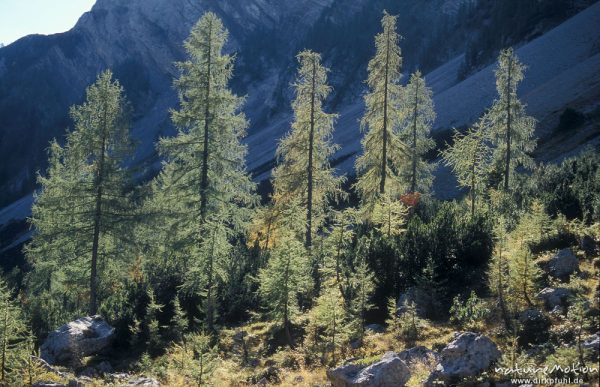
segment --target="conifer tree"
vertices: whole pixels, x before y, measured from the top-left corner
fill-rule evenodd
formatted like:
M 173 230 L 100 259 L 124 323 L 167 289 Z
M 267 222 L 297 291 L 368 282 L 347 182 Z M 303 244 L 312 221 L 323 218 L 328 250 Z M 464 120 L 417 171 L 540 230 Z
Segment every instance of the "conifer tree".
M 171 332 L 171 338 L 176 341 L 181 341 L 184 337 L 184 335 L 188 328 L 188 320 L 185 312 L 182 310 L 179 298 L 176 294 L 172 302 L 173 315 L 169 324 L 169 328 Z
M 245 233 L 256 198 L 254 194 L 255 186 L 246 171 L 245 160 L 247 148 L 241 141 L 247 127 L 245 116 L 240 111 L 244 99 L 233 94 L 227 87 L 232 76 L 234 56 L 222 54 L 228 33 L 219 18 L 213 13 L 207 11 L 192 29 L 184 45 L 189 59 L 176 64 L 182 74 L 174 83 L 179 95 L 180 109 L 172 111 L 172 120 L 178 130 L 176 137 L 160 139 L 159 152 L 167 161 L 154 185 L 150 208 L 165 216 L 160 218 L 162 236 L 170 249 L 158 251 L 163 255 L 171 255 L 173 250 L 188 273 L 185 279 L 187 289 L 195 289 L 197 294 L 203 297 L 205 318 L 208 330 L 212 332 L 215 318 L 215 291 L 222 258 L 229 254 L 234 239 Z M 189 272 L 201 274 L 193 278 Z
M 394 299 L 390 298 L 388 301 L 388 318 L 386 322 L 390 331 L 396 339 L 405 341 L 408 345 L 413 345 L 420 335 L 420 331 L 423 325 L 423 321 L 418 316 L 415 303 L 406 299 L 399 309 Z
M 495 250 L 490 263 L 488 274 L 489 287 L 491 292 L 497 299 L 501 314 L 507 329 L 512 329 L 512 321 L 510 316 L 512 309 L 508 305 L 507 294 L 510 282 L 509 278 L 508 261 L 508 250 L 509 246 L 508 235 L 506 228 L 506 223 L 503 217 L 500 218 L 494 229 L 495 237 L 496 241 Z
M 523 80 L 525 67 L 518 59 L 511 47 L 500 52 L 498 59 L 498 66 L 495 72 L 498 97 L 491 108 L 484 116 L 482 122 L 489 134 L 493 144 L 495 145 L 494 156 L 495 165 L 503 179 L 502 187 L 504 191 L 508 191 L 513 181 L 511 177 L 517 167 L 522 166 L 528 168 L 533 165 L 533 159 L 527 154 L 535 149 L 534 131 L 536 123 L 535 119 L 527 115 L 525 111 L 525 105 L 520 102 L 517 95 L 518 84 Z
M 390 195 L 384 194 L 378 198 L 373 209 L 371 221 L 379 232 L 389 238 L 399 235 L 406 230 L 404 227 L 408 213 L 408 208 L 399 200 L 392 199 Z
M 533 244 L 537 243 L 543 235 L 543 230 L 545 221 L 543 216 L 539 214 L 540 207 L 543 214 L 543 208 L 534 202 L 534 211 L 538 212 L 534 214 L 527 214 L 522 217 L 514 230 L 509 234 L 509 247 L 510 245 L 508 265 L 511 281 L 509 286 L 511 295 L 520 306 L 524 305 L 528 307 L 533 306 L 533 297 L 538 287 L 538 283 L 541 277 L 541 269 L 535 264 L 531 248 Z
M 19 381 L 19 371 L 26 360 L 30 355 L 29 350 L 29 333 L 21 311 L 4 281 L 0 276 L 0 386 L 16 385 Z
M 355 324 L 357 335 L 360 343 L 364 336 L 366 321 L 366 314 L 374 306 L 371 300 L 375 287 L 374 276 L 368 265 L 366 257 L 369 248 L 368 243 L 368 239 L 364 238 L 359 241 L 356 249 L 357 253 L 356 265 L 351 279 L 352 293 L 352 298 L 351 309 Z
M 120 84 L 113 79 L 111 71 L 106 71 L 99 75 L 96 82 L 87 89 L 86 100 L 82 105 L 71 107 L 71 116 L 76 127 L 69 133 L 64 149 L 56 142 L 51 142 L 49 166 L 46 176 L 39 175 L 37 180 L 42 190 L 36 195 L 30 221 L 36 232 L 26 251 L 35 269 L 31 276 L 33 292 L 60 292 L 66 281 L 70 280 L 74 294 L 69 302 L 77 310 L 82 308 L 80 297 L 82 293 L 86 276 L 89 287 L 88 313 L 94 315 L 98 312 L 99 284 L 103 278 L 99 268 L 111 268 L 110 260 L 122 259 L 128 242 L 128 232 L 131 227 L 132 211 L 126 192 L 129 182 L 123 166 L 130 153 L 126 104 Z
M 332 222 L 329 233 L 325 241 L 326 251 L 323 272 L 324 281 L 332 280 L 339 288 L 346 302 L 348 302 L 349 279 L 350 263 L 352 252 L 351 245 L 356 234 L 355 229 L 359 216 L 358 211 L 351 206 L 341 211 L 333 211 Z
M 457 178 L 459 186 L 468 187 L 471 205 L 471 216 L 474 216 L 476 209 L 476 199 L 483 193 L 485 189 L 490 166 L 492 149 L 489 146 L 483 129 L 478 122 L 464 134 L 456 131 L 453 136 L 453 145 L 442 152 L 442 156 L 446 165 L 451 167 Z
M 311 283 L 310 266 L 308 255 L 301 238 L 304 224 L 297 219 L 301 219 L 302 207 L 297 203 L 292 203 L 295 210 L 286 217 L 286 222 L 281 225 L 282 232 L 272 250 L 266 267 L 260 270 L 258 277 L 260 286 L 259 293 L 272 318 L 280 321 L 285 333 L 288 345 L 294 345 L 290 327 L 292 319 L 296 316 L 299 310 L 298 296 L 309 292 Z
M 311 311 L 311 319 L 310 324 L 315 327 L 308 330 L 317 332 L 317 340 L 324 344 L 324 352 L 331 352 L 331 363 L 336 364 L 338 350 L 348 341 L 349 335 L 349 316 L 344 306 L 344 300 L 337 286 L 326 286 L 321 295 L 317 298 L 315 307 Z
M 401 165 L 407 161 L 408 149 L 401 139 L 399 133 L 399 128 L 401 117 L 400 105 L 402 96 L 402 88 L 400 84 L 402 58 L 399 43 L 400 36 L 396 31 L 396 17 L 385 13 L 382 19 L 383 31 L 375 37 L 376 53 L 369 63 L 367 83 L 369 90 L 365 97 L 366 110 L 361 121 L 361 128 L 365 133 L 362 142 L 362 155 L 357 158 L 355 165 L 358 179 L 355 186 L 364 204 L 372 204 L 377 196 L 384 193 L 393 194 L 402 194 L 402 181 L 399 175 Z
M 529 210 L 522 217 L 513 233 L 525 242 L 528 246 L 530 248 L 537 244 L 547 237 L 551 230 L 552 226 L 552 220 L 547 214 L 543 204 L 537 199 L 532 202 Z
M 299 69 L 295 84 L 295 98 L 292 103 L 294 118 L 291 130 L 280 143 L 276 153 L 280 164 L 273 171 L 274 198 L 276 205 L 285 205 L 292 198 L 299 198 L 306 213 L 305 245 L 310 249 L 314 232 L 322 223 L 327 203 L 341 193 L 340 184 L 344 179 L 335 175 L 334 170 L 330 167 L 329 160 L 339 147 L 331 143 L 334 123 L 337 115 L 323 112 L 322 103 L 332 90 L 327 84 L 327 69 L 322 66 L 320 55 L 309 50 L 298 53 Z
M 404 181 L 410 193 L 419 192 L 426 193 L 430 190 L 433 180 L 433 165 L 424 160 L 425 154 L 435 147 L 435 143 L 430 136 L 431 128 L 435 119 L 435 115 L 432 98 L 432 92 L 421 75 L 419 70 L 411 75 L 409 82 L 403 90 L 401 113 L 402 121 L 400 139 L 408 146 L 410 155 L 410 162 L 403 164 L 400 174 Z

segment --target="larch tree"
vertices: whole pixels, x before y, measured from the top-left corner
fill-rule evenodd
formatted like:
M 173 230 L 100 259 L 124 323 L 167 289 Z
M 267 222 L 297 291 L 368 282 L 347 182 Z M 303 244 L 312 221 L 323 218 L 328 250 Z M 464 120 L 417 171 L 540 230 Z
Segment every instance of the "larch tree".
M 409 193 L 419 192 L 424 193 L 429 192 L 433 181 L 433 165 L 427 162 L 424 158 L 427 153 L 435 147 L 435 141 L 429 136 L 435 117 L 431 88 L 427 86 L 419 70 L 411 75 L 409 82 L 403 90 L 403 97 L 401 101 L 402 121 L 400 139 L 408 146 L 410 155 L 410 162 L 402 165 L 400 175 L 404 181 Z
M 358 339 L 361 344 L 364 337 L 367 313 L 374 306 L 371 301 L 375 288 L 375 278 L 368 264 L 367 259 L 368 252 L 370 248 L 370 241 L 368 237 L 363 237 L 358 240 L 355 252 L 355 264 L 351 279 L 351 303 L 350 307 L 354 320 L 354 332 L 358 334 Z
M 206 12 L 192 29 L 184 45 L 189 59 L 176 64 L 182 74 L 174 83 L 179 95 L 180 108 L 171 112 L 173 122 L 179 131 L 175 137 L 161 139 L 159 145 L 160 154 L 166 159 L 166 164 L 156 182 L 153 206 L 166 214 L 163 228 L 169 235 L 168 242 L 177 249 L 188 263 L 190 271 L 203 274 L 186 280 L 187 289 L 197 289 L 204 299 L 204 309 L 206 324 L 209 331 L 213 331 L 215 314 L 215 290 L 221 258 L 229 254 L 234 239 L 246 232 L 256 198 L 255 186 L 246 170 L 245 158 L 248 150 L 242 142 L 248 122 L 240 111 L 244 99 L 233 94 L 227 87 L 232 76 L 234 56 L 222 53 L 228 34 L 221 21 L 214 13 Z
M 482 122 L 489 134 L 494 147 L 494 164 L 503 179 L 502 187 L 504 191 L 509 191 L 512 183 L 511 176 L 515 173 L 515 169 L 520 166 L 528 168 L 533 165 L 533 159 L 527 154 L 535 149 L 536 144 L 534 133 L 536 123 L 535 119 L 527 115 L 525 111 L 525 105 L 518 100 L 517 90 L 519 83 L 523 80 L 525 67 L 518 59 L 512 48 L 501 50 L 498 60 L 498 66 L 495 72 L 498 97 L 483 118 Z
M 490 291 L 496 298 L 506 329 L 512 329 L 512 322 L 511 315 L 514 309 L 508 303 L 507 293 L 509 292 L 509 284 L 511 283 L 508 263 L 509 247 L 508 234 L 506 228 L 506 223 L 503 217 L 500 217 L 495 227 L 494 231 L 496 243 L 493 256 L 488 269 L 488 279 Z
M 344 300 L 337 286 L 326 286 L 320 296 L 316 299 L 315 306 L 310 312 L 310 321 L 308 330 L 314 334 L 316 342 L 322 344 L 323 354 L 331 352 L 331 364 L 336 364 L 338 351 L 348 340 L 350 331 L 349 316 L 344 306 Z
M 282 235 L 278 243 L 272 250 L 266 267 L 259 271 L 260 295 L 272 318 L 281 322 L 288 345 L 294 346 L 294 341 L 291 334 L 291 321 L 299 313 L 298 296 L 308 291 L 311 283 L 310 266 L 307 257 L 307 252 L 302 242 L 288 233 Z
M 389 238 L 402 234 L 405 230 L 405 226 L 409 210 L 407 206 L 400 200 L 392 199 L 389 194 L 384 194 L 378 198 L 378 199 L 375 203 L 370 221 L 381 234 Z
M 456 131 L 453 136 L 453 144 L 446 149 L 441 153 L 445 164 L 451 168 L 457 179 L 460 187 L 465 187 L 469 189 L 469 193 L 471 212 L 471 216 L 474 216 L 476 209 L 476 200 L 485 190 L 491 163 L 492 150 L 481 125 L 477 123 L 464 134 Z
M 83 104 L 71 108 L 71 116 L 75 125 L 74 130 L 68 134 L 64 149 L 56 142 L 51 142 L 49 164 L 46 176 L 38 175 L 38 182 L 41 188 L 35 198 L 30 221 L 35 230 L 33 238 L 26 248 L 27 255 L 35 268 L 30 276 L 33 292 L 63 292 L 59 289 L 68 283 L 73 292 L 65 304 L 69 305 L 70 312 L 79 313 L 86 302 L 89 315 L 97 314 L 99 306 L 99 286 L 103 279 L 108 279 L 109 272 L 119 274 L 114 265 L 122 265 L 125 249 L 130 242 L 128 237 L 132 219 L 131 205 L 127 195 L 130 182 L 123 166 L 131 152 L 126 104 L 121 85 L 114 80 L 110 71 L 106 71 L 99 75 L 95 83 L 87 89 L 86 100 Z M 88 284 L 89 298 L 83 299 L 86 276 Z
M 366 109 L 361 121 L 361 130 L 365 132 L 361 143 L 363 153 L 356 160 L 357 181 L 355 186 L 364 204 L 372 204 L 379 195 L 386 193 L 394 195 L 402 193 L 402 180 L 399 174 L 403 163 L 407 162 L 408 148 L 402 141 L 399 132 L 399 127 L 401 120 L 401 111 L 400 106 L 402 95 L 402 87 L 400 83 L 402 58 L 399 43 L 400 36 L 396 31 L 396 17 L 385 13 L 382 19 L 383 31 L 375 37 L 376 53 L 369 63 L 367 84 L 369 91 L 364 97 Z
M 299 198 L 306 212 L 306 228 L 304 241 L 307 248 L 311 247 L 314 232 L 322 223 L 328 202 L 341 193 L 340 186 L 344 178 L 335 175 L 334 169 L 330 167 L 330 159 L 338 147 L 332 143 L 332 134 L 335 120 L 337 116 L 323 111 L 323 102 L 332 90 L 327 83 L 327 69 L 322 66 L 320 54 L 308 50 L 298 53 L 299 70 L 294 84 L 295 98 L 292 104 L 294 119 L 291 130 L 280 143 L 277 150 L 278 165 L 273 172 L 274 198 L 276 205 L 285 205 L 292 198 Z
M 352 244 L 356 233 L 355 229 L 359 218 L 359 214 L 357 210 L 351 207 L 338 211 L 332 211 L 332 216 L 331 225 L 325 241 L 325 250 L 326 250 L 323 268 L 323 281 L 333 281 L 338 287 L 346 302 L 349 302 L 348 292 L 350 288 L 350 262 L 352 254 Z
M 32 354 L 29 351 L 29 345 L 31 338 L 21 311 L 11 291 L 0 276 L 0 386 L 18 385 L 22 366 L 26 363 L 27 358 Z

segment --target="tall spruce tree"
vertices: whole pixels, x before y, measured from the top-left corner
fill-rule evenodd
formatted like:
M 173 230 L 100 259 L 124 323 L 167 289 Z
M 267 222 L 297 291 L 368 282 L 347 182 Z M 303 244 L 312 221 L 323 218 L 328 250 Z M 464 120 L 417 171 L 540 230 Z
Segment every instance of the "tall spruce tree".
M 495 72 L 498 97 L 491 108 L 484 116 L 482 122 L 488 132 L 495 147 L 494 154 L 494 160 L 497 171 L 503 178 L 502 186 L 504 191 L 508 191 L 514 179 L 511 180 L 511 176 L 519 166 L 530 167 L 534 164 L 528 153 L 534 150 L 536 144 L 534 133 L 536 123 L 535 119 L 527 115 L 525 111 L 525 105 L 519 101 L 517 93 L 518 84 L 523 80 L 525 67 L 518 59 L 512 48 L 501 50 L 498 60 L 498 66 Z
M 365 97 L 366 110 L 361 121 L 361 130 L 366 132 L 362 140 L 363 154 L 357 158 L 355 166 L 358 178 L 355 186 L 364 204 L 372 204 L 377 196 L 384 193 L 393 195 L 402 193 L 402 180 L 399 175 L 400 167 L 407 161 L 408 149 L 401 139 L 399 133 L 399 126 L 401 119 L 401 109 L 399 108 L 402 96 L 402 88 L 400 84 L 402 58 L 399 43 L 400 36 L 396 31 L 396 17 L 385 13 L 382 19 L 383 31 L 375 37 L 376 53 L 369 63 L 367 83 L 369 90 Z
M 299 53 L 297 57 L 300 67 L 294 84 L 296 97 L 292 103 L 294 118 L 291 130 L 280 143 L 276 153 L 280 164 L 273 170 L 274 199 L 277 205 L 285 205 L 292 198 L 299 198 L 306 211 L 306 228 L 304 241 L 307 248 L 311 247 L 314 232 L 322 223 L 328 201 L 341 193 L 340 185 L 344 178 L 335 175 L 334 170 L 330 167 L 329 160 L 338 148 L 331 142 L 334 123 L 336 115 L 323 112 L 322 103 L 331 91 L 331 87 L 327 85 L 327 69 L 321 65 L 321 56 L 317 53 L 307 50 Z
M 419 70 L 411 75 L 409 82 L 403 90 L 402 107 L 401 112 L 402 122 L 400 139 L 409 147 L 410 159 L 409 164 L 403 164 L 400 174 L 406 184 L 408 191 L 412 193 L 417 192 L 426 193 L 430 190 L 433 180 L 433 165 L 424 160 L 425 154 L 435 147 L 435 143 L 430 136 L 431 128 L 435 119 L 435 115 L 432 98 L 432 92 L 421 75 Z
M 186 283 L 188 289 L 196 289 L 204 298 L 204 310 L 207 328 L 210 332 L 214 329 L 215 307 L 215 291 L 220 259 L 230 253 L 235 238 L 239 238 L 246 230 L 256 198 L 254 192 L 255 186 L 247 173 L 245 161 L 247 147 L 241 142 L 247 127 L 245 116 L 240 111 L 244 99 L 233 94 L 227 87 L 232 76 L 234 56 L 222 54 L 228 33 L 219 18 L 213 13 L 207 11 L 192 29 L 185 43 L 188 61 L 176 63 L 182 75 L 174 82 L 179 94 L 180 109 L 172 111 L 172 121 L 178 129 L 176 137 L 160 139 L 159 152 L 166 160 L 166 165 L 155 183 L 155 192 L 151 207 L 166 215 L 162 228 L 167 234 L 168 243 L 175 249 L 191 271 L 202 274 L 192 278 L 187 276 Z M 167 250 L 161 254 L 170 254 Z
M 35 198 L 30 221 L 35 230 L 32 241 L 26 248 L 27 255 L 34 266 L 31 288 L 38 294 L 42 292 L 56 292 L 65 294 L 63 285 L 68 283 L 72 291 L 63 303 L 72 312 L 79 313 L 87 301 L 88 314 L 94 315 L 98 312 L 100 287 L 103 278 L 107 277 L 116 262 L 121 267 L 132 219 L 131 207 L 126 192 L 130 182 L 122 166 L 130 154 L 129 130 L 126 106 L 122 86 L 113 79 L 110 70 L 99 75 L 96 82 L 87 89 L 86 100 L 82 105 L 71 107 L 71 116 L 76 127 L 68 135 L 64 149 L 56 142 L 51 142 L 49 166 L 46 176 L 38 175 L 38 182 L 41 188 Z M 86 276 L 88 284 L 88 293 L 84 292 Z
M 492 150 L 490 147 L 483 129 L 478 122 L 464 134 L 456 131 L 453 136 L 453 144 L 441 153 L 446 165 L 451 167 L 457 178 L 459 186 L 468 188 L 471 205 L 471 215 L 474 216 L 476 209 L 476 199 L 484 192 L 486 185 L 490 167 Z

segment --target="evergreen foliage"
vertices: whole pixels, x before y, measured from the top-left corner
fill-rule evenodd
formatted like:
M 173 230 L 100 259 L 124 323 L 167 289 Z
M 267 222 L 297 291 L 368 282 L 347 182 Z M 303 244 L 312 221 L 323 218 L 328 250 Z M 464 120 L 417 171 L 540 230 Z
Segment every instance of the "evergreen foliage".
M 365 134 L 362 140 L 363 153 L 357 158 L 355 166 L 357 175 L 357 180 L 355 187 L 364 204 L 373 204 L 377 196 L 384 193 L 395 195 L 403 193 L 403 182 L 399 174 L 403 163 L 406 163 L 409 152 L 407 146 L 403 143 L 399 133 L 402 116 L 399 107 L 402 100 L 402 87 L 400 83 L 402 59 L 399 43 L 400 36 L 396 31 L 396 17 L 385 13 L 382 19 L 383 31 L 375 36 L 376 53 L 369 63 L 367 84 L 369 89 L 365 97 L 366 109 L 361 121 L 361 127 Z
M 15 301 L 11 291 L 7 286 L 4 280 L 0 276 L 0 385 L 5 386 L 14 385 L 20 382 L 21 371 L 31 354 L 29 351 L 30 336 L 29 331 L 19 307 Z
M 316 345 L 322 348 L 323 360 L 328 352 L 331 354 L 331 364 L 336 364 L 338 355 L 340 350 L 347 342 L 350 336 L 350 316 L 345 308 L 342 294 L 337 286 L 326 286 L 322 293 L 316 300 L 314 308 L 310 312 L 310 326 L 307 330 L 314 332 Z
M 494 228 L 494 236 L 495 242 L 494 253 L 488 269 L 488 274 L 489 288 L 492 294 L 496 297 L 498 306 L 500 310 L 506 329 L 512 329 L 512 320 L 511 315 L 515 308 L 509 302 L 508 294 L 509 290 L 508 286 L 510 282 L 508 264 L 508 253 L 509 245 L 507 227 L 504 218 L 500 217 Z
M 541 200 L 550 215 L 554 217 L 560 213 L 571 219 L 577 218 L 583 219 L 587 224 L 600 221 L 600 152 L 594 148 L 588 148 L 579 155 L 574 157 L 570 157 L 557 164 L 544 164 L 535 169 L 527 189 L 529 196 L 536 196 Z
M 354 332 L 358 337 L 359 343 L 363 340 L 367 318 L 367 314 L 374 306 L 371 300 L 375 289 L 375 284 L 374 277 L 367 262 L 365 248 L 368 249 L 368 246 L 362 246 L 365 242 L 362 238 L 356 249 L 357 253 L 356 259 L 356 263 L 353 274 L 351 278 L 352 293 L 351 312 L 354 323 Z
M 410 155 L 408 163 L 402 164 L 399 174 L 403 181 L 407 191 L 411 193 L 417 192 L 426 193 L 430 191 L 433 181 L 433 165 L 427 162 L 424 158 L 427 153 L 435 147 L 435 142 L 430 136 L 431 129 L 436 116 L 434 110 L 431 90 L 426 84 L 420 70 L 412 74 L 408 83 L 403 90 L 403 96 L 401 100 L 401 114 L 402 120 L 401 124 L 400 139 L 408 146 Z
M 254 194 L 255 186 L 246 171 L 245 163 L 246 147 L 241 141 L 245 133 L 247 122 L 240 110 L 244 99 L 233 94 L 227 87 L 233 72 L 233 56 L 223 54 L 223 48 L 227 40 L 228 32 L 215 14 L 208 12 L 195 25 L 185 43 L 188 60 L 176 63 L 181 73 L 175 84 L 179 94 L 180 110 L 172 110 L 172 119 L 178 130 L 176 137 L 160 139 L 159 150 L 167 162 L 153 185 L 147 212 L 160 214 L 155 225 L 160 231 L 157 239 L 155 232 L 149 235 L 151 248 L 148 252 L 160 260 L 175 259 L 184 278 L 179 278 L 190 299 L 202 299 L 205 325 L 209 331 L 213 332 L 216 316 L 217 284 L 224 279 L 223 266 L 233 247 L 234 242 L 245 234 L 256 198 Z
M 408 213 L 408 208 L 399 200 L 394 200 L 389 194 L 382 194 L 375 203 L 371 217 L 371 222 L 380 233 L 388 238 L 399 235 L 405 231 L 404 227 Z
M 403 340 L 408 346 L 413 345 L 419 337 L 424 323 L 417 314 L 416 305 L 411 301 L 405 301 L 399 309 L 394 299 L 389 299 L 388 304 L 388 320 L 386 321 L 389 329 L 397 340 Z
M 459 186 L 468 188 L 471 204 L 471 215 L 474 216 L 476 209 L 476 200 L 483 195 L 487 186 L 488 179 L 488 175 L 490 171 L 491 155 L 492 150 L 489 145 L 484 129 L 479 121 L 463 135 L 456 130 L 453 136 L 453 145 L 444 150 L 441 154 L 446 165 L 451 167 L 457 178 Z
M 495 72 L 498 97 L 490 109 L 486 112 L 481 121 L 491 139 L 492 143 L 495 147 L 493 155 L 495 170 L 502 179 L 502 189 L 507 192 L 514 184 L 514 177 L 510 179 L 517 167 L 531 168 L 534 164 L 532 159 L 528 154 L 535 149 L 536 143 L 534 136 L 534 131 L 536 123 L 535 119 L 526 114 L 525 105 L 519 101 L 517 93 L 518 84 L 523 80 L 525 67 L 518 59 L 512 47 L 501 51 L 498 60 L 498 66 Z
M 455 297 L 450 308 L 450 321 L 455 323 L 464 329 L 471 330 L 480 330 L 485 320 L 489 314 L 489 310 L 482 299 L 481 300 L 473 290 L 465 301 L 462 301 L 460 296 Z
M 327 84 L 327 69 L 321 65 L 321 58 L 319 54 L 307 50 L 298 53 L 299 70 L 294 84 L 295 98 L 292 103 L 294 118 L 291 131 L 281 140 L 277 150 L 278 165 L 273 171 L 274 200 L 276 206 L 286 206 L 292 198 L 299 200 L 306 213 L 305 245 L 311 247 L 314 233 L 322 225 L 329 200 L 335 199 L 342 193 L 340 186 L 344 179 L 336 175 L 328 162 L 339 147 L 331 143 L 334 124 L 337 115 L 323 112 L 322 103 L 332 90 Z
M 288 232 L 282 236 L 277 244 L 271 251 L 267 266 L 259 271 L 260 294 L 271 317 L 280 322 L 286 336 L 287 344 L 294 345 L 290 327 L 292 320 L 299 312 L 298 296 L 307 293 L 311 284 L 310 265 L 305 247 L 299 238 Z
M 63 310 L 71 317 L 86 310 L 90 315 L 95 315 L 114 283 L 123 280 L 119 268 L 127 264 L 127 248 L 130 244 L 130 231 L 133 219 L 130 201 L 127 192 L 130 183 L 123 167 L 130 153 L 126 104 L 120 84 L 112 79 L 112 72 L 106 71 L 99 75 L 95 83 L 87 89 L 86 100 L 82 105 L 72 107 L 71 116 L 76 127 L 68 134 L 66 146 L 62 147 L 55 141 L 50 144 L 49 157 L 49 167 L 46 175 L 37 175 L 41 189 L 35 198 L 30 221 L 36 232 L 25 250 L 34 269 L 29 278 L 31 292 L 40 302 L 44 298 L 63 298 Z M 39 308 L 51 314 L 50 305 L 38 304 Z

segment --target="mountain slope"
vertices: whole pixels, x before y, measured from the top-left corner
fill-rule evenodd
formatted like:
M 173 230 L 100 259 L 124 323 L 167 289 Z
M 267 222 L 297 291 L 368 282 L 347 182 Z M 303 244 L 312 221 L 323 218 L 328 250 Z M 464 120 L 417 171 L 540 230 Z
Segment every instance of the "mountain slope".
M 413 69 L 426 59 L 422 52 L 441 36 L 447 36 L 436 59 L 447 58 L 447 62 L 426 76 L 433 89 L 437 114 L 436 129 L 441 130 L 468 125 L 494 100 L 493 64 L 459 82 L 457 75 L 464 61 L 459 38 L 470 31 L 465 27 L 452 34 L 447 30 L 456 22 L 460 8 L 467 3 L 475 16 L 485 10 L 486 1 L 454 0 L 435 0 L 426 4 L 416 4 L 408 0 L 250 0 L 242 2 L 233 0 L 214 2 L 190 0 L 99 0 L 90 12 L 83 15 L 73 30 L 63 34 L 26 37 L 0 50 L 0 207 L 29 194 L 34 188 L 35 172 L 45 165 L 47 142 L 54 137 L 61 139 L 69 125 L 68 106 L 81 101 L 86 86 L 92 82 L 99 71 L 110 66 L 124 86 L 133 108 L 133 133 L 139 144 L 136 164 L 142 166 L 142 172 L 150 176 L 160 165 L 155 156 L 154 143 L 161 136 L 173 133 L 167 110 L 178 103 L 171 83 L 177 72 L 172 62 L 183 59 L 182 43 L 194 22 L 205 10 L 212 10 L 222 17 L 231 34 L 227 51 L 236 52 L 236 74 L 232 85 L 236 92 L 247 96 L 245 111 L 250 120 L 248 165 L 258 179 L 267 178 L 274 161 L 274 150 L 278 139 L 289 129 L 291 86 L 296 65 L 294 54 L 307 46 L 323 53 L 325 63 L 332 69 L 330 76 L 335 92 L 328 104 L 328 109 L 340 113 L 334 140 L 342 146 L 334 161 L 341 171 L 350 173 L 360 140 L 358 121 L 363 109 L 361 96 L 366 65 L 373 49 L 373 34 L 379 30 L 378 21 L 384 8 L 400 15 L 399 29 L 405 37 L 402 43 L 406 69 Z M 552 30 L 519 47 L 518 54 L 529 67 L 520 92 L 530 111 L 540 122 L 538 134 L 543 136 L 541 158 L 556 159 L 588 142 L 598 140 L 598 78 L 600 73 L 598 64 L 600 3 L 596 3 Z M 563 138 L 552 131 L 567 105 L 586 115 L 586 125 L 563 139 L 570 141 L 568 147 L 556 147 L 556 140 Z M 446 197 L 454 192 L 454 182 L 441 170 L 435 189 L 440 196 Z M 4 218 L 26 207 L 19 203 L 0 211 Z

